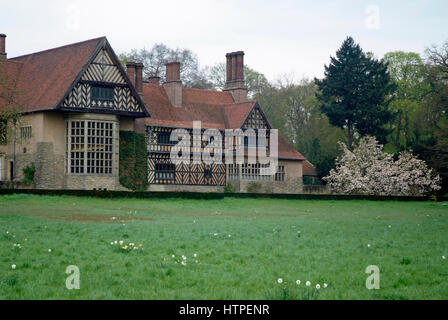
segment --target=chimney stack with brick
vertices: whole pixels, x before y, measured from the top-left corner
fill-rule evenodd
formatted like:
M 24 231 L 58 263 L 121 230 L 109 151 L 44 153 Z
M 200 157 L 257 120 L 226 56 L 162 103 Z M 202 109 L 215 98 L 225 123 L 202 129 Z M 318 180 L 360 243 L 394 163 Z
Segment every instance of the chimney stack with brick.
M 148 82 L 151 84 L 158 85 L 160 84 L 160 77 L 158 76 L 152 76 L 148 78 Z
M 142 96 L 143 92 L 143 63 L 139 62 L 140 63 L 136 63 L 135 68 L 135 87 L 139 95 Z
M 230 91 L 236 103 L 237 102 L 242 102 L 247 101 L 247 88 L 245 87 L 244 74 L 244 51 L 236 51 L 238 52 L 226 53 L 226 82 L 225 86 L 224 91 Z
M 135 87 L 136 69 L 136 63 L 134 62 L 127 62 L 126 65 L 126 69 L 127 75 L 133 86 L 134 85 Z
M 5 44 L 6 39 L 6 35 L 4 34 L 0 34 L 0 61 L 8 59 L 7 58 L 6 47 L 6 42 Z
M 166 64 L 166 80 L 163 86 L 169 99 L 171 103 L 174 107 L 182 107 L 182 82 L 180 79 L 180 62 L 172 62 Z

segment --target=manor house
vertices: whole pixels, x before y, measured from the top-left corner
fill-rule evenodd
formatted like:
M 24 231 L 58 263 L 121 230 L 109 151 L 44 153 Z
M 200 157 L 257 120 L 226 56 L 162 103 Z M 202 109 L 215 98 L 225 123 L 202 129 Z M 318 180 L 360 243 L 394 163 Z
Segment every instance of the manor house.
M 264 192 L 301 193 L 303 186 L 303 164 L 307 160 L 279 134 L 278 141 L 278 166 L 275 174 L 269 175 L 260 174 L 264 165 L 260 163 L 220 163 L 173 164 L 170 160 L 170 151 L 176 143 L 170 140 L 171 131 L 181 128 L 192 133 L 194 121 L 201 121 L 201 130 L 212 128 L 224 133 L 225 129 L 252 129 L 256 133 L 262 129 L 268 132 L 273 129 L 257 101 L 248 100 L 243 73 L 243 51 L 232 52 L 226 55 L 226 83 L 223 91 L 183 88 L 179 62 L 166 63 L 166 79 L 162 84 L 159 77 L 143 78 L 143 64 L 136 62 L 127 62 L 126 69 L 122 66 L 107 39 L 103 37 L 7 59 L 6 49 L 6 35 L 0 33 L 0 114 L 8 114 L 15 106 L 21 115 L 18 122 L 4 116 L 0 123 L 0 181 L 22 181 L 24 177 L 23 168 L 33 164 L 35 168 L 34 183 L 35 188 L 50 189 L 93 189 L 126 190 L 120 183 L 120 131 L 133 131 L 146 134 L 146 142 L 148 190 L 169 191 L 222 191 L 224 186 L 230 183 L 238 191 L 256 190 Z M 257 143 L 262 143 L 268 155 L 271 141 L 257 138 Z M 207 144 L 202 141 L 199 148 L 206 148 Z M 246 138 L 242 143 L 248 148 Z

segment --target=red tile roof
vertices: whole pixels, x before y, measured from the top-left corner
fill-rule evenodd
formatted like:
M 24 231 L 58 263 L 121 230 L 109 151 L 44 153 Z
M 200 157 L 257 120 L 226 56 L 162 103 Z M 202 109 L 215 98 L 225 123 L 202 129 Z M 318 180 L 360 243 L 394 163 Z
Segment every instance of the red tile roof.
M 143 99 L 151 116 L 150 118 L 145 118 L 145 123 L 164 126 L 169 126 L 191 128 L 193 125 L 193 121 L 201 121 L 202 128 L 207 128 L 226 129 L 226 124 L 223 109 L 224 105 L 234 103 L 231 93 L 225 92 L 185 88 L 182 89 L 182 97 L 183 107 L 174 107 L 170 102 L 163 86 L 154 84 L 144 83 L 143 88 Z
M 241 128 L 248 115 L 255 105 L 255 101 L 248 101 L 250 102 L 237 103 L 226 105 L 224 107 L 224 113 L 226 121 L 226 127 L 230 129 L 236 129 Z
M 0 61 L 0 79 L 1 83 L 0 88 L 0 110 L 17 108 L 16 102 L 21 97 L 17 92 L 17 80 L 21 69 L 24 64 L 16 62 L 5 60 L 7 61 Z
M 317 172 L 315 166 L 307 160 L 306 159 L 303 163 L 303 175 L 306 176 L 317 176 Z
M 153 125 L 184 128 L 192 128 L 194 121 L 201 121 L 202 128 L 213 128 L 221 130 L 228 129 L 236 129 L 240 128 L 255 105 L 257 101 L 250 101 L 239 103 L 235 103 L 230 93 L 226 92 L 184 88 L 182 90 L 182 107 L 176 107 L 172 106 L 162 85 L 144 83 L 143 88 L 143 99 L 151 116 L 150 118 L 145 118 L 143 123 Z M 279 141 L 278 150 L 280 159 L 303 160 L 306 159 L 289 144 L 285 138 L 279 134 Z M 141 129 L 142 123 L 140 122 L 137 126 Z
M 278 136 L 278 153 L 279 159 L 298 160 L 305 160 L 305 157 L 299 152 L 293 148 L 283 136 L 279 133 Z
M 19 102 L 24 105 L 26 111 L 36 111 L 52 109 L 58 104 L 77 76 L 88 62 L 98 44 L 105 38 L 101 37 L 48 50 L 8 59 L 6 65 L 10 66 L 14 64 L 21 66 L 16 74 L 18 78 L 17 86 L 18 91 L 22 93 Z

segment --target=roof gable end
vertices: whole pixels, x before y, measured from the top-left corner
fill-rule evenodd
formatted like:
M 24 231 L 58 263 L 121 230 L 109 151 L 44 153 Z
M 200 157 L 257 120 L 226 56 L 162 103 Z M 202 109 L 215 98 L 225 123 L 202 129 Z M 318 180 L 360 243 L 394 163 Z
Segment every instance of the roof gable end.
M 63 110 L 74 110 L 84 112 L 99 112 L 141 117 L 150 117 L 143 101 L 128 77 L 111 46 L 105 37 L 98 44 L 94 51 L 58 104 L 57 108 Z M 105 85 L 113 88 L 113 101 L 95 100 L 90 89 L 92 85 Z

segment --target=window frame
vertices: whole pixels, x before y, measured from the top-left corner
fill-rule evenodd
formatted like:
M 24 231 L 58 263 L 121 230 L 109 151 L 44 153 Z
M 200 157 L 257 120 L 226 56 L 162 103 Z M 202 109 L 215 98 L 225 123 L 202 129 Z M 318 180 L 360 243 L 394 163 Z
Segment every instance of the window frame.
M 177 144 L 179 142 L 177 141 L 172 141 L 170 140 L 171 136 L 171 132 L 158 132 L 157 135 L 157 144 L 163 146 L 173 146 Z
M 274 178 L 275 182 L 285 182 L 286 178 L 286 166 L 284 165 L 278 165 L 277 170 L 277 171 Z
M 100 85 L 92 84 L 91 87 L 91 100 L 100 101 L 113 102 L 114 100 L 114 91 L 115 91 L 113 86 Z M 104 94 L 109 91 L 109 94 Z M 95 91 L 99 90 L 98 91 L 98 92 Z M 97 93 L 98 95 L 95 94 Z M 110 96 L 111 93 L 111 98 Z
M 176 172 L 176 165 L 172 163 L 166 163 L 160 162 L 154 164 L 154 178 L 157 180 L 168 180 L 173 181 L 175 180 Z
M 32 127 L 31 125 L 27 125 L 25 126 L 21 126 L 20 129 L 20 137 L 21 141 L 24 140 L 31 139 L 32 135 Z
M 114 162 L 115 158 L 114 154 L 116 146 L 114 145 L 115 135 L 115 123 L 112 121 L 88 119 L 71 119 L 66 121 L 66 174 L 73 175 L 101 175 L 112 176 L 115 171 Z

